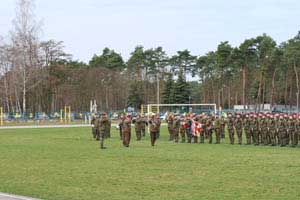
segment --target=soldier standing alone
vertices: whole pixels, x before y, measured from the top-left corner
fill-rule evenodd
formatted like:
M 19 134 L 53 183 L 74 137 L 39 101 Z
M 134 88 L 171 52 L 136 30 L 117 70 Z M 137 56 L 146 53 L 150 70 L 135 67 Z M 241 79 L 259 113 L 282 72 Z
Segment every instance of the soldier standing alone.
M 129 145 L 131 137 L 131 115 L 127 115 L 125 120 L 123 121 L 122 126 L 122 134 L 123 146 L 125 147 L 129 147 Z
M 99 132 L 100 148 L 102 149 L 106 149 L 106 147 L 104 147 L 104 143 L 105 135 L 107 130 L 108 124 L 107 114 L 103 112 L 102 115 L 101 119 L 99 120 L 97 120 L 97 125 L 98 123 L 97 127 Z

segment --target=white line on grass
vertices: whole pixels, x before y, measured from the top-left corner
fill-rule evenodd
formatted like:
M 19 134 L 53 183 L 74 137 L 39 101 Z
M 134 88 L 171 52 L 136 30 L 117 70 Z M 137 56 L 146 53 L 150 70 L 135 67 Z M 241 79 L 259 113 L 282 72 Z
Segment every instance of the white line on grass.
M 0 200 L 38 200 L 38 199 L 27 197 L 15 195 L 8 194 L 2 193 L 0 191 Z

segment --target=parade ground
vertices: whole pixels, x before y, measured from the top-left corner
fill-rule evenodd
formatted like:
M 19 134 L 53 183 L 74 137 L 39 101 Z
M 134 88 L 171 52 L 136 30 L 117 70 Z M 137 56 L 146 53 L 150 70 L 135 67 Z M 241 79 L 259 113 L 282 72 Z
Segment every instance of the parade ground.
M 72 128 L 16 129 L 0 129 L 0 192 L 42 199 L 56 199 L 89 200 L 99 199 L 103 200 L 124 199 L 147 199 L 151 200 L 172 199 L 185 200 L 199 199 L 300 199 L 300 148 L 262 146 L 232 145 L 228 144 L 228 135 L 219 145 L 213 144 L 199 144 L 175 143 L 168 141 L 166 127 L 162 127 L 161 137 L 157 142 L 155 147 L 150 146 L 149 134 L 140 141 L 136 141 L 134 131 L 129 148 L 124 148 L 121 143 L 118 132 L 113 127 L 112 138 L 105 141 L 106 150 L 101 150 L 97 141 L 93 141 L 90 128 L 86 127 L 74 127 Z

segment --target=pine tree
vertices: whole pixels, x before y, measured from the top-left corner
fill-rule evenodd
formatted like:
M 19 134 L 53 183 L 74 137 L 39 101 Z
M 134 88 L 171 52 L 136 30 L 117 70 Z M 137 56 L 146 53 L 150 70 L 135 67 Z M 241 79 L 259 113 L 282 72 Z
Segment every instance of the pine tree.
M 144 95 L 143 90 L 143 86 L 141 81 L 135 81 L 130 84 L 129 93 L 129 95 L 127 99 L 127 106 L 130 106 L 136 108 L 134 109 L 139 109 L 144 102 L 143 101 L 143 97 Z
M 177 80 L 174 86 L 174 103 L 180 104 L 181 103 L 189 103 L 189 95 L 190 97 L 189 85 L 184 78 L 183 73 L 182 71 L 179 75 Z
M 172 74 L 170 74 L 167 79 L 163 93 L 163 103 L 166 104 L 170 104 L 174 103 L 173 94 L 174 82 Z

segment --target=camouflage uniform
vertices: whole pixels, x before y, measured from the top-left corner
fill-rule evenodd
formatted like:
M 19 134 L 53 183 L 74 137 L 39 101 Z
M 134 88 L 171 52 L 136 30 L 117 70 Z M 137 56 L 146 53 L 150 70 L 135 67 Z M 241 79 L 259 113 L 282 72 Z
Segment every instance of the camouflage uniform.
M 158 130 L 159 130 L 160 123 L 157 118 L 153 115 L 150 121 L 149 120 L 150 128 L 150 132 L 151 146 L 154 146 L 156 139 Z
M 226 121 L 224 116 L 222 115 L 220 122 L 221 124 L 221 131 L 220 129 L 221 133 L 221 138 L 225 138 L 225 129 Z
M 278 131 L 280 138 L 280 145 L 281 147 L 286 146 L 286 135 L 287 137 L 286 129 L 286 127 L 287 129 L 286 124 L 283 118 L 280 118 L 278 124 Z
M 289 120 L 288 123 L 288 136 L 289 134 L 288 138 L 291 140 L 291 144 L 294 148 L 297 145 L 295 139 L 296 139 L 296 137 L 298 142 L 298 137 L 295 135 L 297 134 L 296 131 L 296 122 L 293 118 Z
M 200 119 L 200 123 L 202 126 L 202 131 L 200 135 L 200 143 L 204 143 L 206 128 L 206 121 L 205 117 L 201 116 Z
M 122 134 L 123 146 L 125 147 L 129 147 L 131 136 L 131 121 L 130 116 L 126 116 L 128 117 L 123 121 L 122 126 Z
M 191 128 L 192 124 L 192 122 L 188 116 L 185 121 L 186 125 L 187 123 L 187 128 L 185 130 L 188 141 L 188 143 L 191 143 L 192 134 L 191 130 L 192 126 Z
M 300 116 L 296 121 L 296 125 L 295 138 L 296 136 L 295 141 L 295 145 L 298 145 L 300 138 Z
M 234 121 L 232 117 L 230 115 L 227 121 L 227 127 L 229 135 L 230 143 L 230 144 L 234 144 Z
M 106 131 L 107 135 L 107 138 L 111 138 L 111 121 L 112 120 L 108 119 L 107 126 L 107 133 Z
M 245 131 L 246 137 L 247 145 L 250 145 L 251 143 L 251 134 L 250 121 L 251 119 L 247 116 L 243 121 L 243 126 Z
M 279 121 L 280 123 L 278 116 L 276 116 L 275 120 L 274 118 L 276 130 L 275 135 L 276 140 L 278 145 L 282 144 L 281 143 L 281 138 L 279 134 Z
M 142 115 L 141 118 L 141 132 L 143 137 L 145 137 L 146 133 L 146 127 L 148 124 L 146 119 L 144 115 Z
M 214 121 L 213 124 L 213 128 L 215 132 L 216 138 L 216 144 L 220 144 L 221 136 L 221 125 L 222 127 L 221 123 L 221 119 L 220 119 L 216 116 Z
M 108 124 L 108 120 L 106 114 L 102 114 L 102 118 L 99 120 L 97 120 L 97 128 L 99 132 L 100 148 L 102 149 L 106 148 L 104 147 L 104 143 L 105 135 L 107 130 Z
M 142 125 L 142 120 L 140 116 L 136 116 L 138 117 L 132 121 L 134 123 L 135 127 L 136 137 L 137 141 L 140 141 L 142 136 L 142 127 L 141 123 Z
M 268 145 L 268 119 L 264 118 L 263 118 L 261 120 L 261 134 L 262 142 L 264 145 Z
M 210 144 L 212 143 L 212 139 L 213 125 L 212 119 L 209 117 L 208 119 L 207 117 L 206 123 L 207 137 L 209 141 L 209 145 Z
M 258 142 L 259 144 L 263 143 L 262 138 L 262 134 L 263 120 L 261 116 L 257 118 L 258 124 Z
M 173 122 L 173 116 L 170 114 L 167 119 L 168 128 L 169 136 L 169 141 L 172 141 L 174 138 Z
M 238 139 L 238 144 L 240 144 L 241 146 L 242 142 L 242 137 L 243 127 L 243 123 L 242 119 L 241 119 L 238 117 L 235 122 L 235 128 L 237 133 Z
M 186 125 L 184 124 L 186 124 L 183 117 L 182 119 L 181 117 L 180 124 L 180 130 L 181 142 L 184 143 L 185 141 L 186 128 L 185 127 Z
M 173 129 L 172 127 L 174 139 L 177 144 L 179 136 L 180 123 L 180 119 L 179 119 L 176 117 L 173 121 Z
M 91 121 L 92 129 L 92 134 L 94 139 L 96 139 L 97 132 L 97 128 L 95 128 L 95 124 L 96 118 L 97 117 L 93 116 Z
M 271 117 L 268 122 L 269 132 L 271 144 L 273 146 L 277 145 L 276 144 L 276 124 L 275 119 Z

